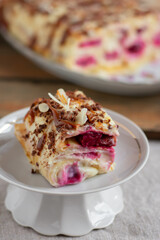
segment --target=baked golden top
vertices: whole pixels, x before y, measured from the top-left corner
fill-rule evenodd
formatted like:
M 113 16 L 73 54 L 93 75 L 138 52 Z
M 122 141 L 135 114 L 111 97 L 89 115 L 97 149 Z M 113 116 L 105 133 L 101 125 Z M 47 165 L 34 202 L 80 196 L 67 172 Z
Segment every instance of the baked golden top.
M 95 131 L 102 132 L 110 136 L 118 136 L 118 128 L 116 124 L 106 112 L 102 108 L 98 103 L 96 103 L 91 99 L 86 97 L 82 91 L 76 91 L 72 92 L 70 91 L 66 92 L 62 89 L 59 89 L 55 97 L 51 94 L 49 94 L 51 98 L 49 99 L 39 98 L 31 105 L 30 109 L 26 115 L 24 119 L 25 126 L 26 130 L 26 136 L 25 134 L 26 141 L 31 134 L 35 138 L 43 137 L 39 143 L 39 149 L 40 151 L 43 144 L 43 140 L 47 134 L 49 140 L 48 143 L 48 149 L 50 149 L 50 142 L 53 149 L 56 148 L 60 150 L 58 151 L 63 151 L 63 143 L 66 139 L 87 131 Z

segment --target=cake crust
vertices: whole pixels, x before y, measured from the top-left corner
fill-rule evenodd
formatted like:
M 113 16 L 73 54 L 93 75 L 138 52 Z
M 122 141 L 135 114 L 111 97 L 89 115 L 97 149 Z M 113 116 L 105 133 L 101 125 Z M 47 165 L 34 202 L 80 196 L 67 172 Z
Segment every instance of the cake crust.
M 79 0 L 75 1 L 71 0 L 34 0 L 30 1 L 24 0 L 2 0 L 0 9 L 1 13 L 1 25 L 5 26 L 13 35 L 25 45 L 51 61 L 61 64 L 71 70 L 85 74 L 95 75 L 104 78 L 121 74 L 132 74 L 148 63 L 155 61 L 159 59 L 160 49 L 160 30 L 159 26 L 160 18 L 160 4 L 158 0 L 151 1 L 137 0 L 122 0 L 120 4 L 118 0 Z

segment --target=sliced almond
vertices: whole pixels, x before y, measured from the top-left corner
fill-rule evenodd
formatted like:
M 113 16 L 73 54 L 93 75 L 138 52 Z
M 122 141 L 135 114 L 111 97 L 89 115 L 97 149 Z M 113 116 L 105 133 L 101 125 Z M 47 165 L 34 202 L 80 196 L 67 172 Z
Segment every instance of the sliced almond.
M 65 104 L 64 104 L 55 97 L 50 93 L 48 93 L 49 97 L 56 102 L 62 106 L 66 109 L 68 110 L 69 108 L 69 106 Z
M 88 118 L 87 117 L 87 108 L 83 108 L 78 114 L 76 118 L 76 123 L 81 125 L 81 126 L 85 124 Z
M 58 89 L 57 91 L 57 95 L 60 101 L 64 104 L 68 104 L 68 97 L 63 89 Z
M 48 111 L 49 110 L 49 106 L 45 103 L 42 103 L 38 105 L 39 110 L 44 113 Z

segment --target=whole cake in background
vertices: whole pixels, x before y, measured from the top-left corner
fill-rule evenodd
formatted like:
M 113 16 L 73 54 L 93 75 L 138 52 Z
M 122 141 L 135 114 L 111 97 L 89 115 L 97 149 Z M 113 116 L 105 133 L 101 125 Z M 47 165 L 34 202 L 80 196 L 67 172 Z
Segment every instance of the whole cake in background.
M 129 74 L 133 73 L 145 65 L 160 59 L 160 4 L 159 0 L 105 0 L 27 0 L 0 0 L 1 15 L 1 25 L 5 26 L 13 35 L 25 45 L 34 50 L 48 59 L 57 63 L 61 64 L 71 70 L 100 77 L 105 77 L 110 74 L 115 76 L 121 74 Z
M 118 134 L 118 127 L 108 114 L 104 111 L 100 105 L 96 103 L 91 99 L 86 97 L 83 92 L 77 90 L 73 92 L 70 91 L 66 92 L 62 89 L 59 89 L 55 97 L 51 94 L 48 95 L 51 97 L 46 99 L 42 98 L 37 99 L 32 105 L 24 118 L 24 122 L 19 124 L 15 124 L 15 134 L 22 145 L 28 158 L 33 167 L 32 172 L 38 171 L 55 187 L 79 183 L 98 174 L 106 173 L 109 171 L 114 169 L 114 162 L 115 154 L 114 147 L 116 144 Z

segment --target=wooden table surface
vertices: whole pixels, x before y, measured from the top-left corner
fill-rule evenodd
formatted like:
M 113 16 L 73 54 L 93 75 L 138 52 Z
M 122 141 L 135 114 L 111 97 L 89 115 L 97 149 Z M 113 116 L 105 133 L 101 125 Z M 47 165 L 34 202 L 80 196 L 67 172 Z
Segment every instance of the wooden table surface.
M 100 103 L 105 107 L 118 112 L 124 115 L 132 120 L 142 128 L 146 133 L 149 138 L 160 139 L 160 93 L 152 96 L 134 97 L 119 96 L 100 92 L 84 88 L 62 80 L 56 77 L 49 74 L 42 70 L 30 61 L 17 52 L 11 47 L 0 37 L 0 118 L 7 114 L 11 112 L 30 105 L 35 98 L 40 97 L 46 97 L 48 92 L 55 93 L 56 89 L 61 88 L 68 90 L 80 89 L 95 100 Z

